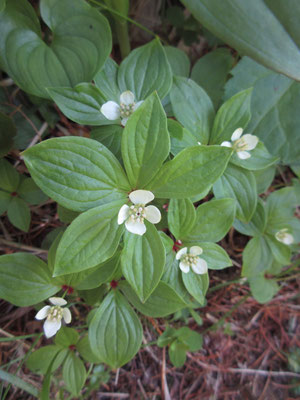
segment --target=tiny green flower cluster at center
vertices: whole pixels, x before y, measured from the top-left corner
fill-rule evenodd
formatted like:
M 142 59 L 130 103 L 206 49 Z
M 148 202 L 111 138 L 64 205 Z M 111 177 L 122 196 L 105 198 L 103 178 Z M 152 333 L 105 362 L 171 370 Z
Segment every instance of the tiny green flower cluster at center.
M 55 322 L 56 321 L 60 322 L 63 316 L 63 309 L 59 306 L 54 306 L 52 307 L 51 307 L 48 314 L 47 319 Z
M 191 254 L 187 254 L 185 255 L 181 258 L 181 262 L 182 260 L 183 262 L 191 267 L 192 267 L 192 265 L 196 264 L 198 256 L 198 255 Z
M 122 119 L 124 118 L 128 118 L 135 110 L 135 102 L 134 102 L 130 104 L 128 104 L 120 103 L 120 115 Z
M 129 212 L 129 217 L 133 222 L 137 222 L 144 223 L 144 218 L 145 220 L 146 216 L 145 206 L 141 204 L 131 205 Z

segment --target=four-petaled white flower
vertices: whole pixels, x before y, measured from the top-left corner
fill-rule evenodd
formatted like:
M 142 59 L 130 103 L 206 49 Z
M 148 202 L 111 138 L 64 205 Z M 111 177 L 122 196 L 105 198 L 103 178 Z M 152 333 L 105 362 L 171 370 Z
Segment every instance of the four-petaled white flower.
M 158 208 L 152 205 L 145 207 L 145 205 L 153 200 L 154 196 L 152 192 L 145 190 L 135 190 L 129 194 L 129 198 L 133 205 L 129 206 L 125 204 L 120 208 L 118 215 L 118 223 L 119 225 L 125 222 L 126 229 L 130 232 L 135 234 L 142 235 L 146 232 L 146 227 L 144 223 L 144 219 L 146 219 L 150 222 L 154 224 L 158 223 L 161 219 L 161 214 Z
M 67 301 L 65 299 L 58 297 L 52 297 L 48 300 L 54 305 L 52 306 L 48 305 L 44 307 L 36 314 L 35 318 L 39 320 L 46 319 L 43 327 L 45 335 L 48 338 L 54 336 L 61 327 L 61 323 L 62 317 L 67 325 L 71 320 L 71 313 L 69 309 L 60 307 L 67 304 Z
M 109 120 L 115 120 L 121 118 L 121 123 L 124 127 L 130 115 L 144 102 L 142 101 L 135 103 L 135 96 L 130 90 L 123 92 L 120 96 L 120 105 L 114 101 L 109 101 L 103 104 L 100 109 L 103 115 Z
M 294 241 L 294 238 L 292 234 L 287 231 L 290 231 L 286 228 L 285 228 L 283 229 L 282 229 L 275 234 L 275 238 L 279 241 L 287 245 L 291 245 Z
M 197 274 L 204 274 L 207 272 L 208 268 L 207 264 L 205 260 L 199 257 L 203 252 L 202 248 L 198 246 L 193 246 L 189 249 L 189 253 L 187 247 L 185 247 L 178 251 L 176 255 L 176 260 L 180 260 L 179 265 L 180 269 L 185 273 L 189 273 L 190 267 Z
M 246 134 L 242 136 L 243 132 L 243 128 L 237 128 L 233 133 L 231 137 L 231 142 L 227 141 L 222 142 L 221 145 L 222 146 L 228 147 L 232 147 L 235 152 L 236 152 L 238 157 L 241 159 L 247 159 L 251 157 L 251 154 L 247 151 L 253 150 L 256 146 L 257 145 L 259 140 L 258 137 L 250 134 Z

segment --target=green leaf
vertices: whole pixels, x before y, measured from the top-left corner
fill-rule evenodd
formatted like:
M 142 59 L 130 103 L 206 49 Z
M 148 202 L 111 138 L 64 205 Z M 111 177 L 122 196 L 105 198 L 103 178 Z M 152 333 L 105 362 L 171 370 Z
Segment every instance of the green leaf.
M 168 128 L 171 140 L 171 152 L 174 156 L 176 155 L 181 151 L 188 147 L 194 146 L 198 145 L 198 142 L 195 136 L 191 133 L 185 128 L 176 121 L 172 119 L 167 120 L 168 124 Z
M 114 200 L 122 199 L 126 199 L 125 193 L 131 190 L 124 172 L 118 161 L 109 150 L 99 143 L 91 139 L 76 137 L 61 137 L 47 140 L 23 152 L 26 165 L 33 178 L 40 188 L 48 195 L 64 207 L 76 211 L 83 211 Z
M 120 285 L 121 289 L 126 297 L 138 311 L 145 315 L 156 318 L 161 317 L 165 317 L 187 306 L 186 304 L 171 287 L 167 284 L 161 281 L 145 303 L 142 303 L 134 291 L 128 283 L 122 281 Z
M 208 273 L 204 274 L 196 274 L 191 270 L 187 273 L 183 273 L 182 271 L 182 276 L 183 282 L 186 288 L 192 297 L 201 304 L 203 305 L 205 302 L 205 297 L 207 290 L 209 286 L 209 278 Z
M 174 258 L 176 253 L 172 250 L 171 254 L 167 254 L 167 259 L 164 273 L 162 277 L 162 281 L 164 282 L 175 291 L 175 292 L 181 299 L 181 300 L 187 304 L 190 302 L 190 297 L 183 283 L 181 271 L 179 268 L 179 261 Z
M 157 344 L 158 347 L 164 347 L 170 344 L 175 340 L 177 331 L 176 330 L 176 329 L 171 327 L 167 327 L 163 333 L 158 337 Z
M 59 291 L 60 287 L 52 283 L 50 274 L 46 264 L 38 258 L 30 254 L 22 252 L 8 255 L 4 255 L 0 257 L 0 297 L 17 306 L 30 306 L 38 303 L 50 297 Z
M 298 26 L 297 21 L 300 14 L 300 8 L 298 2 L 290 0 L 284 3 L 278 0 L 249 2 L 248 0 L 225 0 L 221 2 L 218 0 L 182 0 L 182 2 L 192 13 L 194 17 L 200 21 L 203 26 L 241 53 L 249 56 L 268 67 L 293 78 L 300 81 L 299 62 L 300 64 Z
M 93 272 L 92 272 L 81 282 L 76 287 L 77 289 L 82 290 L 88 290 L 96 288 L 100 286 L 104 283 L 106 283 L 112 280 L 119 267 L 120 257 L 121 253 L 118 250 L 112 257 L 103 263 L 98 266 L 93 268 Z
M 151 182 L 147 185 L 147 189 L 153 191 L 156 197 L 161 198 L 184 198 L 194 196 L 208 189 L 222 174 L 226 167 L 231 154 L 231 150 L 227 148 L 219 146 L 194 146 L 181 151 L 174 159 L 165 163 Z
M 119 68 L 115 61 L 111 58 L 107 58 L 104 65 L 98 73 L 94 76 L 94 81 L 96 85 L 106 97 L 107 100 L 114 101 L 119 104 L 120 100 L 120 92 L 117 81 L 118 69 Z
M 245 235 L 251 236 L 255 236 L 260 235 L 264 232 L 266 225 L 267 220 L 266 217 L 266 211 L 265 206 L 263 201 L 259 198 L 257 204 L 256 209 L 249 223 L 245 223 L 241 221 L 237 220 L 235 220 L 234 224 L 234 228 L 239 232 Z
M 243 257 L 242 276 L 254 278 L 261 275 L 270 268 L 273 261 L 272 253 L 264 236 L 258 236 L 251 239 L 247 244 L 245 248 L 243 253 Z
M 64 347 L 69 348 L 70 345 L 76 345 L 79 339 L 79 334 L 74 328 L 70 328 L 63 326 L 58 332 L 56 335 L 54 340 L 56 345 L 58 345 Z
M 225 250 L 217 244 L 208 242 L 199 242 L 198 244 L 203 250 L 203 252 L 200 257 L 206 261 L 209 269 L 216 270 L 220 270 L 230 266 L 232 266 L 232 262 Z
M 0 190 L 0 215 L 7 211 L 9 204 L 13 197 L 8 193 Z
M 214 184 L 213 189 L 214 194 L 217 199 L 225 198 L 229 197 L 235 199 L 237 208 L 236 213 L 237 218 L 244 222 L 249 222 L 256 209 L 257 199 L 256 182 L 252 172 L 243 168 L 236 166 L 230 163 L 227 168 L 219 180 Z
M 6 5 L 6 0 L 1 0 L 0 3 L 0 11 L 1 13 L 4 9 Z
M 165 46 L 164 48 L 165 52 L 173 73 L 173 75 L 185 77 L 189 77 L 190 65 L 190 61 L 186 53 L 182 50 L 176 47 L 170 46 Z
M 67 350 L 63 349 L 59 346 L 55 345 L 49 345 L 40 348 L 31 353 L 28 357 L 26 362 L 26 366 L 33 372 L 37 373 L 46 374 L 50 364 L 54 361 L 51 368 L 51 372 L 54 372 L 61 365 L 65 358 L 67 354 Z
M 282 243 L 277 240 L 274 236 L 270 235 L 266 235 L 265 237 L 270 249 L 273 256 L 277 262 L 285 266 L 290 264 L 291 258 L 291 250 L 289 246 Z
M 8 153 L 11 149 L 13 147 L 14 141 L 14 137 L 16 134 L 16 127 L 12 119 L 6 115 L 4 113 L 0 112 L 0 157 L 2 157 Z M 0 5 L 0 10 L 1 8 L 1 3 Z
M 229 49 L 223 48 L 218 48 L 201 57 L 194 65 L 191 74 L 191 78 L 200 86 L 204 89 L 211 99 L 216 109 L 217 108 L 223 96 L 224 87 L 231 68 L 232 68 L 234 60 Z
M 16 197 L 12 197 L 12 198 L 8 206 L 7 213 L 7 215 L 10 221 L 14 226 L 23 231 L 28 232 L 30 224 L 31 216 L 30 210 L 28 206 L 25 201 L 20 198 Z
M 71 223 L 79 214 L 78 212 L 70 210 L 58 204 L 57 209 L 58 216 L 60 220 L 61 221 L 67 224 Z
M 244 129 L 247 125 L 251 117 L 250 106 L 251 97 L 253 88 L 249 88 L 236 94 L 228 100 L 221 106 L 216 115 L 213 126 L 209 142 L 212 144 L 220 144 L 224 141 L 230 140 L 233 133 L 237 128 L 242 128 Z M 252 157 L 252 151 L 251 154 Z
M 107 120 L 101 112 L 100 109 L 105 100 L 105 99 L 99 89 L 90 83 L 80 83 L 73 88 L 65 87 L 55 87 L 47 88 L 48 93 L 58 106 L 63 113 L 71 120 L 84 125 L 100 125 L 107 124 Z
M 156 90 L 161 99 L 167 95 L 172 85 L 172 71 L 165 52 L 158 38 L 132 51 L 123 61 L 120 66 L 118 74 L 118 84 L 121 92 L 129 90 L 134 93 L 137 102 L 143 100 Z
M 201 142 L 201 144 L 208 144 L 209 136 L 215 114 L 213 105 L 209 97 L 205 91 L 193 81 L 189 79 L 181 77 L 174 77 L 173 85 L 170 93 L 170 97 L 174 114 L 177 120 L 195 136 L 197 140 Z
M 186 356 L 187 346 L 179 341 L 175 340 L 170 346 L 168 352 L 170 360 L 173 365 L 178 368 L 183 366 L 186 360 Z
M 85 336 L 78 342 L 76 346 L 76 350 L 79 352 L 80 356 L 84 358 L 84 360 L 90 363 L 94 363 L 97 364 L 101 363 L 101 361 L 92 351 L 89 340 L 88 336 Z
M 39 395 L 37 388 L 27 382 L 21 378 L 20 378 L 14 373 L 10 373 L 1 369 L 0 370 L 0 377 L 1 381 L 5 381 L 24 391 L 25 391 L 30 394 L 34 397 L 37 398 Z
M 274 296 L 279 290 L 280 289 L 276 281 L 275 280 L 267 279 L 262 275 L 256 277 L 252 277 L 248 279 L 250 286 L 251 292 L 254 298 L 260 303 L 265 303 L 271 300 Z
M 122 270 L 125 277 L 137 294 L 143 303 L 146 301 L 158 284 L 162 275 L 165 263 L 165 250 L 159 234 L 153 224 L 146 223 L 147 229 L 145 234 L 141 236 L 127 232 L 125 233 L 124 246 L 121 256 L 121 260 Z
M 87 281 L 90 276 L 91 275 L 98 272 L 99 267 L 98 265 L 78 273 L 72 273 L 65 275 L 61 275 L 52 279 L 56 284 L 62 287 L 66 285 L 77 290 L 81 289 L 81 285 L 84 281 L 86 285 L 82 289 L 87 289 L 96 287 L 99 279 L 93 282 Z M 48 267 L 52 276 L 53 273 L 57 248 L 63 234 L 62 230 L 57 236 L 53 242 L 49 250 L 48 255 Z M 99 272 L 96 277 L 99 278 Z M 101 279 L 101 273 L 100 276 Z
M 31 178 L 26 178 L 21 181 L 21 182 L 17 190 L 18 193 L 21 198 L 30 204 L 35 205 L 39 204 L 46 201 L 49 197 L 43 193 Z
M 187 236 L 190 231 L 192 230 L 196 220 L 196 211 L 194 206 L 190 199 L 171 199 L 168 208 L 168 222 L 169 228 L 172 233 L 176 239 L 180 239 Z
M 284 164 L 291 164 L 299 161 L 300 155 L 300 136 L 299 132 L 300 116 L 297 106 L 300 100 L 300 84 L 280 74 L 277 74 L 263 67 L 245 56 L 232 71 L 233 78 L 226 85 L 226 98 L 252 85 L 253 88 L 251 103 L 251 111 L 252 117 L 250 122 L 247 127 L 247 131 L 259 137 L 273 156 L 277 157 L 279 156 Z
M 179 329 L 178 328 L 177 335 L 178 339 L 182 342 L 187 346 L 189 351 L 197 351 L 201 349 L 202 348 L 203 340 L 203 336 L 198 333 L 187 327 L 183 327 Z
M 196 211 L 196 222 L 193 228 L 185 238 L 181 238 L 186 242 L 196 243 L 198 242 L 205 241 L 218 242 L 226 235 L 233 223 L 236 209 L 234 199 L 226 199 L 212 200 L 199 205 Z
M 288 227 L 291 219 L 293 218 L 295 209 L 299 202 L 296 196 L 294 187 L 286 187 L 271 193 L 268 197 L 266 205 L 267 205 L 267 226 L 266 231 L 269 233 L 274 235 L 278 231 Z
M 45 88 L 50 87 L 74 86 L 79 83 L 90 81 L 101 67 L 110 53 L 111 49 L 111 35 L 108 22 L 95 8 L 88 5 L 85 1 L 79 0 L 75 2 L 71 0 L 42 0 L 40 4 L 40 11 L 44 22 L 52 31 L 52 42 L 49 47 L 42 39 L 42 34 L 38 19 L 30 3 L 24 0 L 13 0 L 8 2 L 5 9 L 0 16 L 0 22 L 2 38 L 0 46 L 0 60 L 5 70 L 22 89 L 39 97 L 50 98 Z
M 102 286 L 93 289 L 85 290 L 81 290 L 78 292 L 80 297 L 82 297 L 85 303 L 90 306 L 101 303 L 104 297 L 107 293 L 109 288 L 105 285 L 100 285 Z
M 121 125 L 107 125 L 106 126 L 102 126 L 92 129 L 90 135 L 91 139 L 96 140 L 101 143 L 109 149 L 116 157 L 120 162 L 122 158 L 121 155 L 121 142 L 122 136 L 124 129 Z
M 257 194 L 261 194 L 267 191 L 271 184 L 275 176 L 276 170 L 276 166 L 272 166 L 262 170 L 257 170 L 253 171 L 254 176 L 256 181 L 257 189 Z
M 142 326 L 137 316 L 127 301 L 118 290 L 112 290 L 106 297 L 96 312 L 90 324 L 89 331 L 89 336 L 91 347 L 96 356 L 101 359 L 112 368 L 118 368 L 125 364 L 132 359 L 139 349 L 142 341 Z
M 0 187 L 5 190 L 9 192 L 15 192 L 19 186 L 20 176 L 14 167 L 8 161 L 4 159 L 0 159 L 0 177 L 1 175 Z
M 272 156 L 268 151 L 262 142 L 259 142 L 255 148 L 255 149 L 251 150 L 251 157 L 246 160 L 242 160 L 238 157 L 236 153 L 234 153 L 231 159 L 232 163 L 243 168 L 253 171 L 258 170 L 265 169 L 275 164 L 279 160 L 279 156 Z
M 95 266 L 109 259 L 115 253 L 125 226 L 117 224 L 117 215 L 119 210 L 123 203 L 119 201 L 97 207 L 87 211 L 76 218 L 66 230 L 59 244 L 56 255 L 54 271 L 55 276 L 77 272 L 85 270 Z
M 141 188 L 146 186 L 148 182 L 152 179 L 159 170 L 169 154 L 170 148 L 170 139 L 167 127 L 167 119 L 164 111 L 156 92 L 146 99 L 143 103 L 134 113 L 129 119 L 124 130 L 122 137 L 122 154 L 124 163 L 128 178 L 132 188 Z
M 79 396 L 81 390 L 86 380 L 86 376 L 87 376 L 85 367 L 83 362 L 71 351 L 68 355 L 67 359 L 64 363 L 62 372 L 65 385 L 66 389 L 72 393 L 75 397 Z

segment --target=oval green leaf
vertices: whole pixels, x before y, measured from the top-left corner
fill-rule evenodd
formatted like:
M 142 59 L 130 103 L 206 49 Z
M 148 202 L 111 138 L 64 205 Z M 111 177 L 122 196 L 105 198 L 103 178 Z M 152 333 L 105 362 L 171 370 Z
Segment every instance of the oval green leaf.
M 141 236 L 126 232 L 124 242 L 124 247 L 121 256 L 121 260 L 122 270 L 125 277 L 137 294 L 142 302 L 146 301 L 158 284 L 163 272 L 165 261 L 165 249 L 161 239 L 154 225 L 147 223 L 147 230 L 145 234 Z
M 201 144 L 208 144 L 209 136 L 215 114 L 214 108 L 210 98 L 204 90 L 193 81 L 191 79 L 180 77 L 174 77 L 173 85 L 170 93 L 170 97 L 174 114 L 177 120 L 195 136 L 197 140 L 201 142 Z
M 161 198 L 185 198 L 195 196 L 207 190 L 222 174 L 226 167 L 231 154 L 231 149 L 219 146 L 193 146 L 182 151 L 173 159 L 165 163 L 151 182 L 147 185 L 147 189 L 153 191 L 156 197 Z
M 117 290 L 112 290 L 106 297 L 96 312 L 89 326 L 89 337 L 92 350 L 98 358 L 113 368 L 118 368 L 125 364 L 132 359 L 139 349 L 142 341 L 142 326 L 137 316 L 123 295 Z
M 96 9 L 83 0 L 41 0 L 40 5 L 41 15 L 46 25 L 52 30 L 53 40 L 49 47 L 43 40 L 40 25 L 35 12 L 27 0 L 13 0 L 8 2 L 5 9 L 0 16 L 1 35 L 0 58 L 4 69 L 23 90 L 40 97 L 49 98 L 46 88 L 51 87 L 74 86 L 81 82 L 87 82 L 91 80 L 104 63 L 111 50 L 111 34 L 108 22 Z
M 93 267 L 109 259 L 115 252 L 119 244 L 120 239 L 125 226 L 117 224 L 117 214 L 123 202 L 118 202 L 114 202 L 94 208 L 78 216 L 71 224 L 64 233 L 58 246 L 55 261 L 54 274 L 55 276 L 82 271 Z
M 121 64 L 118 73 L 118 82 L 121 93 L 122 92 L 129 90 L 133 92 L 137 101 L 143 100 L 156 90 L 161 99 L 167 95 L 172 85 L 172 71 L 163 48 L 158 38 L 153 40 L 153 41 L 132 51 Z
M 212 200 L 199 205 L 196 211 L 196 221 L 193 229 L 188 233 L 186 237 L 182 238 L 183 241 L 189 243 L 197 243 L 203 241 L 219 242 L 226 234 L 234 222 L 236 208 L 234 199 L 228 199 Z
M 0 256 L 0 297 L 17 306 L 30 306 L 38 303 L 52 296 L 60 290 L 60 286 L 55 285 L 52 281 L 47 265 L 40 259 L 28 253 L 17 253 L 13 254 Z
M 108 203 L 114 200 L 123 199 L 126 201 L 126 193 L 131 190 L 124 172 L 118 161 L 111 152 L 98 142 L 91 139 L 76 137 L 62 137 L 47 140 L 27 150 L 23 153 L 25 162 L 28 169 L 36 183 L 43 191 L 60 204 L 69 209 L 76 211 L 84 211 L 104 203 Z
M 156 318 L 157 317 L 164 317 L 168 315 L 172 314 L 181 309 L 187 306 L 186 304 L 169 285 L 161 281 L 145 303 L 141 302 L 136 294 L 127 282 L 122 282 L 121 289 L 127 298 L 138 311 L 145 315 Z
M 148 97 L 129 119 L 124 130 L 122 137 L 122 153 L 124 164 L 130 184 L 134 188 L 141 188 L 146 186 L 148 182 L 152 179 L 159 170 L 170 152 L 170 139 L 167 127 L 167 120 L 166 115 L 157 94 L 155 93 Z

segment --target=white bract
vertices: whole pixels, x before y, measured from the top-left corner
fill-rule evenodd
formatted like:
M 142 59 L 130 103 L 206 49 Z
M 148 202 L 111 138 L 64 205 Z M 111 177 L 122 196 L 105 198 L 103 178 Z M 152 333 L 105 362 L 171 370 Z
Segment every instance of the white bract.
M 124 92 L 120 95 L 120 105 L 114 101 L 109 101 L 103 104 L 100 109 L 103 115 L 109 120 L 115 120 L 121 118 L 121 123 L 124 127 L 130 115 L 144 102 L 142 101 L 135 103 L 135 98 L 132 92 L 128 90 Z
M 45 335 L 48 338 L 54 336 L 61 327 L 61 323 L 62 317 L 67 325 L 71 320 L 71 311 L 67 308 L 62 308 L 62 306 L 66 305 L 67 301 L 62 298 L 58 297 L 52 297 L 48 299 L 54 306 L 45 306 L 36 314 L 35 318 L 39 320 L 46 319 L 43 327 Z
M 198 246 L 193 246 L 189 249 L 189 253 L 187 247 L 185 247 L 178 251 L 176 255 L 176 260 L 180 260 L 179 265 L 180 269 L 185 273 L 189 273 L 190 267 L 197 274 L 204 274 L 207 272 L 208 268 L 207 264 L 205 260 L 199 257 L 203 252 L 202 248 Z
M 294 237 L 293 236 L 291 233 L 289 233 L 287 228 L 283 228 L 285 229 L 282 229 L 275 234 L 275 238 L 279 241 L 287 245 L 291 245 L 294 241 Z
M 252 150 L 255 148 L 259 141 L 258 137 L 250 134 L 246 134 L 242 136 L 243 132 L 243 128 L 237 128 L 233 133 L 231 137 L 231 142 L 227 141 L 222 142 L 220 146 L 231 147 L 236 152 L 238 157 L 241 159 L 247 159 L 251 157 L 251 155 L 248 151 Z
M 146 207 L 145 205 L 153 200 L 154 196 L 152 192 L 145 190 L 135 190 L 129 194 L 129 198 L 133 205 L 129 206 L 127 204 L 123 205 L 119 211 L 118 216 L 118 223 L 119 225 L 125 222 L 125 226 L 128 231 L 135 234 L 142 235 L 146 232 L 146 227 L 144 223 L 145 219 L 154 224 L 158 223 L 161 219 L 161 214 L 158 208 L 151 205 Z

